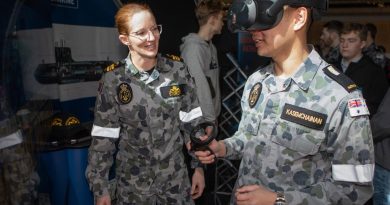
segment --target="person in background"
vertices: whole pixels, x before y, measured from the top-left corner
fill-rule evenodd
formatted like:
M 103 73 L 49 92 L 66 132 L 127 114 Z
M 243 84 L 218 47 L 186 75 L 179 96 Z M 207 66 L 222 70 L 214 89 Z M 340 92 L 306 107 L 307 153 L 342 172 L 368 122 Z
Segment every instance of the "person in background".
M 319 40 L 315 45 L 314 43 L 314 47 L 319 54 L 320 56 L 324 56 L 325 54 L 329 53 L 331 47 L 330 46 L 326 46 L 324 41 L 323 39 L 319 39 Z
M 209 144 L 210 150 L 194 152 L 202 163 L 214 163 L 217 156 L 229 159 L 242 159 L 232 198 L 231 204 L 291 205 L 300 204 L 362 204 L 372 196 L 373 190 L 372 181 L 374 170 L 374 152 L 367 108 L 361 93 L 350 79 L 323 60 L 311 45 L 307 45 L 307 34 L 314 10 L 310 7 L 285 5 L 282 10 L 281 20 L 264 30 L 261 22 L 256 22 L 249 30 L 257 48 L 257 55 L 271 57 L 273 62 L 253 73 L 246 82 L 241 101 L 242 115 L 238 130 L 232 137 L 220 141 L 214 140 Z
M 386 157 L 390 157 L 390 113 L 390 88 L 386 94 L 381 104 L 378 109 L 377 113 L 371 118 L 371 125 L 373 136 L 375 148 L 375 163 L 374 186 L 373 205 L 386 205 L 390 204 L 390 160 Z
M 322 57 L 329 63 L 333 65 L 337 65 L 339 62 L 341 58 L 339 47 L 341 30 L 343 29 L 343 23 L 339 21 L 335 20 L 331 20 L 324 24 L 320 37 L 320 39 L 323 43 L 323 47 L 329 49 L 323 49 L 322 53 Z
M 376 45 L 375 40 L 377 32 L 377 29 L 375 25 L 371 23 L 366 23 L 365 26 L 367 30 L 367 37 L 366 44 L 363 50 L 363 54 L 368 56 L 374 63 L 383 69 L 385 69 L 388 59 L 386 59 L 385 53 L 383 49 Z
M 162 26 L 157 24 L 149 5 L 138 3 L 129 3 L 120 8 L 115 16 L 115 20 L 121 43 L 128 47 L 129 51 L 127 58 L 106 68 L 101 80 L 96 101 L 94 122 L 91 134 L 92 142 L 89 151 L 88 164 L 86 174 L 91 189 L 95 197 L 97 205 L 110 205 L 113 198 L 109 193 L 114 191 L 109 189 L 109 171 L 115 160 L 116 194 L 116 204 L 154 205 L 159 204 L 185 205 L 194 203 L 191 197 L 191 187 L 182 149 L 185 143 L 189 143 L 190 139 L 189 135 L 199 123 L 203 121 L 202 112 L 196 95 L 195 84 L 185 64 L 176 56 L 164 56 L 158 53 L 160 35 L 162 31 Z M 116 159 L 112 158 L 116 152 Z M 196 180 L 192 183 L 199 184 Z
M 9 205 L 32 205 L 37 204 L 38 198 L 38 186 L 40 182 L 40 178 L 36 170 L 36 163 L 30 149 L 28 149 L 28 142 L 26 141 L 28 137 L 29 129 L 31 129 L 31 121 L 22 122 L 23 120 L 18 119 L 17 115 L 13 113 L 6 95 L 5 88 L 0 84 L 0 204 Z
M 197 95 L 199 99 L 203 115 L 206 121 L 217 123 L 218 117 L 221 111 L 220 75 L 220 68 L 218 58 L 217 50 L 211 39 L 216 35 L 220 34 L 224 24 L 223 21 L 224 14 L 223 5 L 220 0 L 206 0 L 199 2 L 195 9 L 195 13 L 199 25 L 199 29 L 197 33 L 190 33 L 186 36 L 182 38 L 182 44 L 180 45 L 181 57 L 188 66 L 190 74 L 194 77 L 197 89 Z M 210 178 L 214 176 L 213 167 L 209 167 L 206 171 L 206 178 Z M 208 180 L 207 187 L 211 188 L 212 180 Z M 198 169 L 201 174 L 204 170 L 199 167 Z
M 339 66 L 345 74 L 354 81 L 363 94 L 370 112 L 371 116 L 375 114 L 388 88 L 388 83 L 382 68 L 373 63 L 368 56 L 363 55 L 363 49 L 366 45 L 367 33 L 366 27 L 364 25 L 357 23 L 350 23 L 346 25 L 341 33 L 340 42 L 340 52 L 342 56 L 342 59 Z
M 185 63 L 188 65 L 189 71 L 194 78 L 196 83 L 198 96 L 205 120 L 212 122 L 216 121 L 221 110 L 221 99 L 219 83 L 219 77 L 220 71 L 217 54 L 217 50 L 212 41 L 213 36 L 221 33 L 222 28 L 224 24 L 223 21 L 224 14 L 222 2 L 218 0 L 210 0 L 206 1 L 201 1 L 197 6 L 195 10 L 196 15 L 199 25 L 199 29 L 197 33 L 191 33 L 182 38 L 182 43 L 180 46 L 181 55 Z

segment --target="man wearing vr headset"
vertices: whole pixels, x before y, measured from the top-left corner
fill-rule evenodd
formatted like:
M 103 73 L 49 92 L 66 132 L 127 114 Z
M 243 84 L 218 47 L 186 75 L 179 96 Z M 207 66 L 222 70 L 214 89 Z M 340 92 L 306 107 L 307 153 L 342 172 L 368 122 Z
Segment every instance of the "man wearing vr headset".
M 250 31 L 259 55 L 273 58 L 272 62 L 251 75 L 246 82 L 241 102 L 242 115 L 238 130 L 232 137 L 219 141 L 214 140 L 209 145 L 210 151 L 199 151 L 195 153 L 202 163 L 213 163 L 216 157 L 225 157 L 229 159 L 241 159 L 241 165 L 230 204 L 252 204 L 261 205 L 284 204 L 362 204 L 370 198 L 373 192 L 372 181 L 374 166 L 372 135 L 368 118 L 369 113 L 361 92 L 356 89 L 356 85 L 348 78 L 324 61 L 314 49 L 312 45 L 307 45 L 307 33 L 312 20 L 327 9 L 328 2 L 324 0 L 309 1 L 301 0 L 251 0 L 237 0 L 231 4 L 230 17 L 231 28 Z

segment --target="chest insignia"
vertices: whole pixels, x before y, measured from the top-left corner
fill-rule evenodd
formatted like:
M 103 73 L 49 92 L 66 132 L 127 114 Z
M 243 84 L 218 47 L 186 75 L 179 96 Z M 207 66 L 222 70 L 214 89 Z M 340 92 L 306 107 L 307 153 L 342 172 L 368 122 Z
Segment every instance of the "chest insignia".
M 180 88 L 177 86 L 172 86 L 169 91 L 169 96 L 172 97 L 180 96 L 181 92 Z
M 251 88 L 248 99 L 248 103 L 251 109 L 252 108 L 256 105 L 256 104 L 258 100 L 261 93 L 262 88 L 262 84 L 261 83 L 257 83 Z
M 129 84 L 125 83 L 121 83 L 118 87 L 117 93 L 118 97 L 118 100 L 123 104 L 129 104 L 127 103 L 131 102 L 133 96 L 131 86 Z
M 323 130 L 324 127 L 326 123 L 327 115 L 322 113 L 317 112 L 290 104 L 285 104 L 281 116 L 282 119 L 302 125 L 313 129 L 319 130 Z
M 163 87 L 160 88 L 161 94 L 163 98 L 177 97 L 181 96 L 185 94 L 185 84 L 182 84 L 178 85 L 174 85 Z

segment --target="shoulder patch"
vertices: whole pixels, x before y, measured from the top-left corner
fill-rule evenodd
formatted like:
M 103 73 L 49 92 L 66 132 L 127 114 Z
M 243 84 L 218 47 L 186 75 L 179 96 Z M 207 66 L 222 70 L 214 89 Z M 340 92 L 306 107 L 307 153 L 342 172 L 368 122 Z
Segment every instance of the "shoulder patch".
M 178 61 L 183 62 L 183 59 L 181 57 L 174 55 L 170 54 L 166 54 L 166 57 L 174 61 Z
M 349 92 L 351 92 L 357 89 L 357 85 L 347 76 L 336 69 L 331 65 L 328 66 L 323 69 L 323 70 L 325 74 L 334 80 L 343 87 Z
M 353 98 L 355 99 L 350 99 L 348 102 L 348 107 L 350 114 L 351 117 L 354 117 L 364 115 L 369 115 L 369 111 L 365 101 L 363 98 Z
M 109 72 L 114 70 L 122 65 L 122 62 L 118 61 L 118 62 L 112 64 L 108 66 L 104 69 L 104 72 Z

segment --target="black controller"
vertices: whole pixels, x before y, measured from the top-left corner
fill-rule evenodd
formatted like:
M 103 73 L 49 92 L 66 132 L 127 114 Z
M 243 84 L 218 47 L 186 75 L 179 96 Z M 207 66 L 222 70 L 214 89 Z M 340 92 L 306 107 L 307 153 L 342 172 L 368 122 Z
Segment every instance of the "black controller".
M 216 138 L 217 130 L 214 124 L 214 123 L 209 122 L 205 122 L 200 124 L 192 131 L 192 132 L 190 136 L 191 142 L 191 150 L 196 151 L 201 151 L 210 150 L 208 147 L 208 146 L 212 140 Z M 207 134 L 206 131 L 207 127 L 208 129 L 212 129 L 211 133 L 206 140 L 202 140 L 199 138 Z

